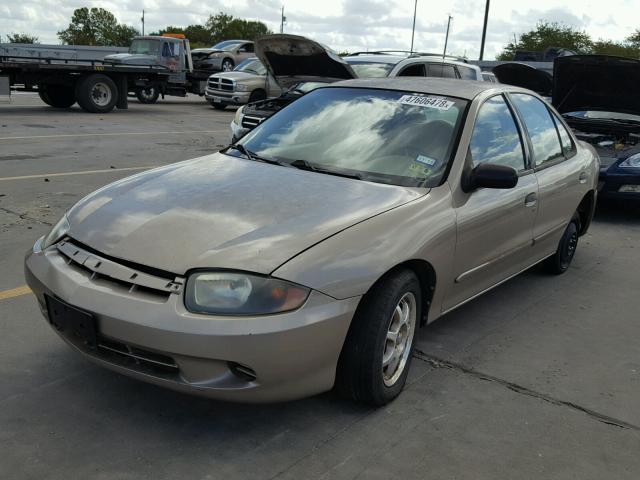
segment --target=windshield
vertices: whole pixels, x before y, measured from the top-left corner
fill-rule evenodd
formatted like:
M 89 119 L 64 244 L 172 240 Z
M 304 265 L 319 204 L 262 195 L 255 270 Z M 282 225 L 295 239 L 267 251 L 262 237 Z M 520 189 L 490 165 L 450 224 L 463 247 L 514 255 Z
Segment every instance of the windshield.
M 252 59 L 248 59 L 242 62 L 236 66 L 235 71 L 250 73 L 257 75 L 266 75 L 266 69 L 258 59 L 254 58 Z
M 437 186 L 441 180 L 454 150 L 456 136 L 467 101 L 442 96 L 383 90 L 327 87 L 314 90 L 272 116 L 247 135 L 239 142 L 249 151 L 259 156 L 288 163 L 306 162 L 320 168 L 360 176 L 363 180 L 406 186 Z
M 364 61 L 354 61 L 347 59 L 347 61 L 358 77 L 364 78 L 373 77 L 387 77 L 395 65 L 392 63 Z
M 161 42 L 156 40 L 142 39 L 134 39 L 131 44 L 129 48 L 129 54 L 141 54 L 146 55 L 159 56 L 160 46 Z
M 239 41 L 233 41 L 229 40 L 231 41 L 224 41 L 217 44 L 212 47 L 212 49 L 223 50 L 229 50 L 238 45 L 245 42 Z

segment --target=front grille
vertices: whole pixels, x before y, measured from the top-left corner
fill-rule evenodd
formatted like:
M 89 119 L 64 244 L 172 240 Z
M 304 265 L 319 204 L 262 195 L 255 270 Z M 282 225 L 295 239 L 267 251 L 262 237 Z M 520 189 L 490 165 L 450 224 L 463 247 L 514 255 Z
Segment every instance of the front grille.
M 265 120 L 265 118 L 263 117 L 252 116 L 248 115 L 244 115 L 242 119 L 242 127 L 250 129 L 252 129 L 259 125 L 261 122 Z
M 64 239 L 57 244 L 58 252 L 65 258 L 68 265 L 83 273 L 94 283 L 124 290 L 130 294 L 139 296 L 149 300 L 166 301 L 172 293 L 180 293 L 185 280 L 181 277 L 175 277 L 171 279 L 148 273 L 112 259 L 78 245 L 71 239 Z
M 179 368 L 174 359 L 169 356 L 144 349 L 113 340 L 100 337 L 98 339 L 98 356 L 106 360 L 144 373 L 159 374 L 169 374 L 174 375 L 179 372 Z
M 213 76 L 215 77 L 210 77 L 207 84 L 208 88 L 216 90 L 230 91 L 234 91 L 234 81 L 230 79 L 222 78 Z

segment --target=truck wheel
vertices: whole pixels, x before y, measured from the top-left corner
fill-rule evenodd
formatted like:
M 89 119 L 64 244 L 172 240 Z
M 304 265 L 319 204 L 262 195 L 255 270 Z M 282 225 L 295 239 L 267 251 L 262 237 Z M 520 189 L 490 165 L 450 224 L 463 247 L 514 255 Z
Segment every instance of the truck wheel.
M 225 109 L 227 105 L 223 103 L 218 103 L 211 101 L 209 102 L 212 107 L 217 110 L 225 110 Z
M 106 113 L 112 111 L 116 104 L 118 99 L 118 90 L 112 79 L 103 74 L 94 74 L 81 79 L 76 86 L 76 95 L 78 103 L 85 111 L 93 113 Z
M 146 87 L 148 88 L 143 88 L 136 90 L 136 96 L 140 103 L 147 104 L 152 104 L 156 103 L 159 97 L 159 90 L 155 87 Z
M 221 70 L 224 72 L 232 71 L 234 67 L 234 63 L 232 59 L 228 58 L 225 58 L 222 63 Z
M 75 92 L 73 87 L 60 85 L 47 85 L 41 84 L 38 88 L 38 93 L 43 102 L 55 108 L 68 108 L 76 102 Z

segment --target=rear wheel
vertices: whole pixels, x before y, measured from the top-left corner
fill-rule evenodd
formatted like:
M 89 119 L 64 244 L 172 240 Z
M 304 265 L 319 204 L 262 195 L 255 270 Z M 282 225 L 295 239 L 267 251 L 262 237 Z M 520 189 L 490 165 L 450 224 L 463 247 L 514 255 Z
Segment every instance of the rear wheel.
M 566 228 L 560 241 L 555 254 L 545 260 L 545 266 L 549 272 L 555 274 L 562 274 L 567 271 L 574 257 L 578 244 L 580 225 L 578 216 L 574 214 L 574 216 Z
M 94 74 L 82 79 L 76 86 L 76 95 L 79 105 L 86 111 L 93 113 L 106 113 L 111 111 L 115 106 L 118 99 L 118 91 L 114 82 L 108 76 L 101 74 Z
M 152 87 L 142 88 L 136 90 L 136 96 L 139 101 L 144 104 L 152 104 L 156 103 L 159 97 L 159 91 L 156 87 L 150 86 Z
M 74 104 L 76 100 L 74 89 L 72 86 L 56 85 L 51 85 L 41 84 L 38 88 L 38 93 L 41 99 L 47 104 L 56 108 L 68 108 Z
M 401 391 L 406 381 L 411 361 L 414 337 L 422 307 L 420 283 L 415 274 L 409 270 L 400 270 L 382 279 L 365 295 L 354 317 L 341 353 L 337 372 L 336 387 L 343 394 L 357 400 L 374 405 L 383 405 L 394 399 Z

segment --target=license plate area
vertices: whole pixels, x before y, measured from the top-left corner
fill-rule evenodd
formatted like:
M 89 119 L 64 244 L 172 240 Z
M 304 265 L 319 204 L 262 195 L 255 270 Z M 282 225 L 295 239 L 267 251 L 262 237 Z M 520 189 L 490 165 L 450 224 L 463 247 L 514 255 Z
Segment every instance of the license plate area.
M 50 323 L 59 331 L 63 333 L 68 337 L 73 340 L 79 341 L 90 348 L 95 349 L 97 345 L 97 326 L 95 317 L 91 314 L 66 303 L 56 298 L 45 295 L 46 305 Z

